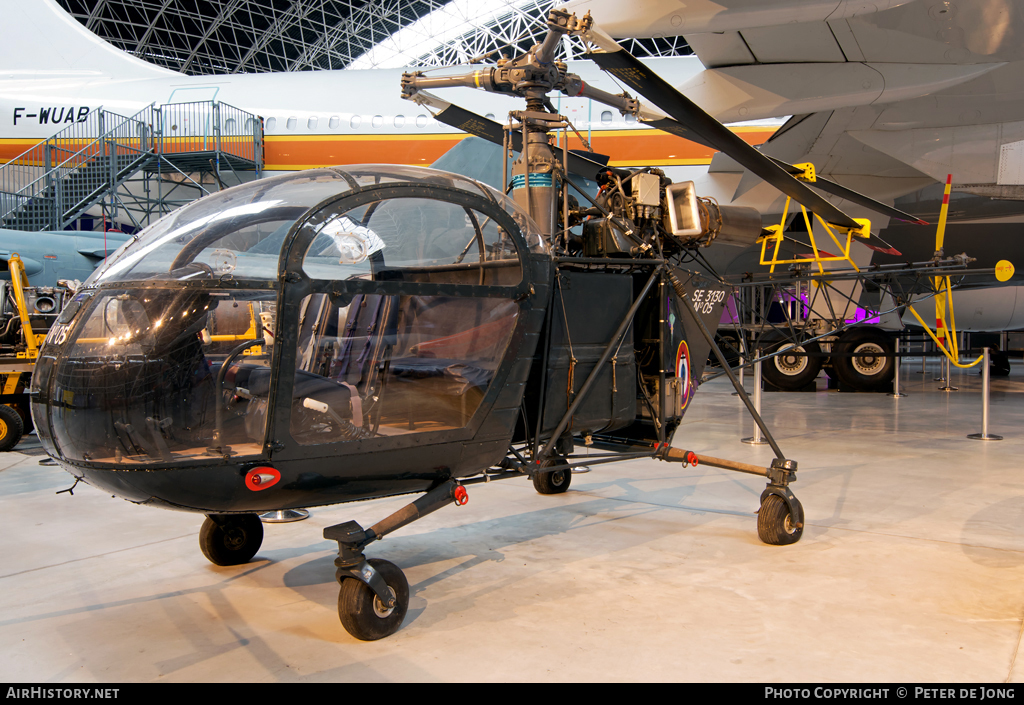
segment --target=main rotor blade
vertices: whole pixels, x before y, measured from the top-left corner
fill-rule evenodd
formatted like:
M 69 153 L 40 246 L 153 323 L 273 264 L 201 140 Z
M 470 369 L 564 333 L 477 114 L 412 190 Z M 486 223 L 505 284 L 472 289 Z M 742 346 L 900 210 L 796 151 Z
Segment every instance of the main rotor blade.
M 434 115 L 438 121 L 484 139 L 498 145 L 503 145 L 503 126 L 499 123 L 450 103 Z M 592 180 L 607 165 L 608 157 L 597 153 L 592 154 L 578 150 L 568 150 L 568 168 L 571 172 Z M 514 131 L 510 134 L 512 138 L 512 149 L 517 152 L 522 152 L 522 134 Z
M 817 175 L 815 181 L 807 183 L 808 185 L 879 213 L 900 220 L 916 224 L 928 225 L 928 223 L 912 215 L 864 195 L 827 178 Z M 789 173 L 794 175 L 802 172 L 802 170 L 781 160 L 769 157 L 774 162 Z
M 806 184 L 820 190 L 892 218 L 918 224 L 928 224 L 916 217 L 850 189 L 824 177 L 817 176 L 815 181 Z M 695 142 L 711 149 L 717 149 L 715 146 L 691 129 L 671 118 L 643 120 L 644 124 Z M 790 175 L 802 174 L 803 170 L 776 158 L 766 157 Z
M 740 138 L 665 81 L 621 47 L 617 52 L 592 52 L 586 55 L 603 69 L 645 97 L 695 136 L 688 138 L 727 154 L 742 166 L 821 216 L 831 224 L 854 229 L 859 225 L 850 217 L 824 198 L 797 180 L 784 169 Z

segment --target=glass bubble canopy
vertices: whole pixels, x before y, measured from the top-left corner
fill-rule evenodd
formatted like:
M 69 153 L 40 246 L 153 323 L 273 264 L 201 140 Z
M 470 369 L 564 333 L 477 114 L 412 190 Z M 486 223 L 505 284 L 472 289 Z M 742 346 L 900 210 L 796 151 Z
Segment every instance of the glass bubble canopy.
M 179 281 L 212 277 L 240 279 L 277 280 L 280 253 L 286 237 L 297 220 L 327 200 L 361 188 L 392 184 L 411 184 L 461 190 L 489 200 L 512 217 L 533 253 L 548 251 L 533 220 L 508 196 L 480 182 L 455 174 L 425 168 L 388 165 L 363 165 L 298 172 L 256 181 L 219 192 L 184 207 L 148 227 L 109 258 L 88 280 L 88 286 L 102 286 L 127 281 L 154 280 Z M 396 254 L 407 265 L 418 259 L 424 264 L 455 263 L 467 243 L 461 232 L 483 231 L 477 239 L 486 241 L 488 228 L 495 231 L 492 237 L 502 238 L 496 225 L 486 217 L 476 218 L 462 209 L 438 204 L 428 196 L 386 206 L 364 205 L 357 214 L 338 214 L 323 226 L 311 249 L 307 274 L 349 278 L 354 272 L 331 271 L 329 262 L 357 264 L 375 253 Z M 468 256 L 485 255 L 482 242 Z

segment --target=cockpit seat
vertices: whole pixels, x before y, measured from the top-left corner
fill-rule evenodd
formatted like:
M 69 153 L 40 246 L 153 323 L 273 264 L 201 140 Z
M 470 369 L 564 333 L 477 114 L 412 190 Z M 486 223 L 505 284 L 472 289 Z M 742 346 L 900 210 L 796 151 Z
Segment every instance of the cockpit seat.
M 296 370 L 295 381 L 292 392 L 293 408 L 301 405 L 304 399 L 309 398 L 328 404 L 339 417 L 348 419 L 352 418 L 351 392 L 349 387 L 335 381 L 304 370 Z M 265 399 L 269 396 L 271 373 L 269 367 L 242 363 L 233 365 L 225 375 L 225 388 L 244 389 L 253 399 Z

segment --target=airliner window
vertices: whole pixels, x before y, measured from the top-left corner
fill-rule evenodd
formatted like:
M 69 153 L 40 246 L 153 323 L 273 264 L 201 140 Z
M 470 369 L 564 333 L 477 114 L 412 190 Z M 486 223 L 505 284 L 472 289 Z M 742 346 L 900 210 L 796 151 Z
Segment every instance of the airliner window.
M 270 358 L 276 299 L 273 292 L 152 288 L 128 290 L 102 290 L 85 304 L 69 340 L 68 353 L 56 364 L 52 383 L 39 393 L 50 394 L 54 438 L 67 458 L 129 466 L 186 459 L 209 460 L 225 456 L 253 456 L 262 453 L 267 419 L 267 399 L 270 387 Z
M 323 223 L 305 256 L 303 269 L 310 278 L 337 280 L 357 278 L 377 280 L 475 285 L 515 286 L 522 280 L 522 269 L 511 236 L 491 218 L 471 208 L 431 199 L 400 198 L 375 202 L 332 216 Z
M 479 406 L 506 351 L 517 320 L 518 308 L 514 301 L 499 298 L 363 295 L 341 298 L 318 294 L 305 297 L 301 307 L 295 379 L 291 405 L 291 434 L 302 446 L 455 429 L 466 426 Z
M 361 115 L 353 115 L 350 121 L 350 127 L 353 129 L 357 129 L 361 124 Z

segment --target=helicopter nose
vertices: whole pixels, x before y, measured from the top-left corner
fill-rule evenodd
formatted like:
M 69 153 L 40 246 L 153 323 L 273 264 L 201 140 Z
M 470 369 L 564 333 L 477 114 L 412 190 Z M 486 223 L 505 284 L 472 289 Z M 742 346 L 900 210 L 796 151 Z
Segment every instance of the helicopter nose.
M 280 479 L 280 473 L 272 467 L 260 466 L 252 469 L 245 475 L 245 483 L 248 488 L 253 491 L 258 491 L 266 489 L 277 483 Z

